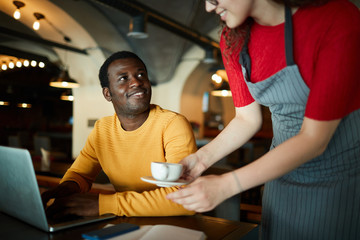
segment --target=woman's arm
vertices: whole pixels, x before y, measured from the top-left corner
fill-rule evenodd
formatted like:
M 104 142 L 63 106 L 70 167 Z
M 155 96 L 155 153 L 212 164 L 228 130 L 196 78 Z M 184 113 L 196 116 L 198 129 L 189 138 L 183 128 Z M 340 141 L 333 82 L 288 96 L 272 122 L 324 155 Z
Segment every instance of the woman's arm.
M 207 168 L 216 162 L 234 151 L 240 147 L 244 144 L 260 129 L 262 124 L 262 120 L 261 109 L 259 103 L 254 102 L 246 106 L 239 108 L 235 108 L 235 116 L 219 135 L 215 138 L 209 143 L 201 148 L 195 153 L 197 157 Z
M 341 120 L 323 121 L 319 121 L 305 118 L 300 132 L 295 136 L 286 141 L 267 153 L 257 160 L 235 171 L 218 176 L 208 176 L 199 178 L 187 187 L 174 193 L 168 195 L 168 198 L 175 202 L 183 205 L 186 209 L 201 212 L 208 211 L 212 209 L 221 202 L 230 197 L 236 194 L 246 190 L 277 178 L 289 172 L 323 153 L 332 137 L 337 127 Z
M 253 187 L 260 185 L 266 182 L 277 178 L 293 170 L 303 164 L 320 155 L 324 152 L 334 133 L 341 120 L 341 119 L 329 121 L 319 121 L 310 119 L 305 117 L 300 132 L 295 136 L 286 141 L 267 153 L 256 161 L 240 169 L 236 170 L 236 174 L 241 184 L 242 190 L 246 190 Z

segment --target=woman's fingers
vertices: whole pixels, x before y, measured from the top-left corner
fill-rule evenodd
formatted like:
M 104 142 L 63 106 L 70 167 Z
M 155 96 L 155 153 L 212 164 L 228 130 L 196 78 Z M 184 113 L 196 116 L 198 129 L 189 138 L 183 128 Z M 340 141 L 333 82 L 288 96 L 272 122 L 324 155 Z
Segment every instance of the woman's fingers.
M 216 184 L 217 178 L 216 176 L 207 176 L 205 177 L 201 177 L 197 179 L 192 183 L 181 189 L 175 192 L 168 194 L 167 198 L 181 205 L 188 210 L 199 212 L 203 212 L 211 210 L 223 199 L 219 195 L 219 186 Z

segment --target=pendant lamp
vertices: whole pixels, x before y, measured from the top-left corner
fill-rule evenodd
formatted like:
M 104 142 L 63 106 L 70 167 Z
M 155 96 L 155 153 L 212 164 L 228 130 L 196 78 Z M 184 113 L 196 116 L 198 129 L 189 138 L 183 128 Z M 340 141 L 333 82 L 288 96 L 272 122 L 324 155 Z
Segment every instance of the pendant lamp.
M 13 3 L 16 7 L 16 9 L 13 15 L 14 19 L 18 20 L 19 19 L 21 18 L 21 14 L 20 9 L 26 5 L 23 2 L 19 1 L 13 1 Z
M 53 78 L 50 82 L 50 86 L 60 88 L 77 88 L 79 87 L 79 83 L 77 83 L 74 79 L 70 78 L 69 74 L 67 70 L 62 70 L 58 76 Z
M 66 101 L 74 101 L 74 97 L 72 93 L 71 89 L 67 89 L 64 93 L 61 94 L 60 99 Z
M 203 63 L 209 64 L 213 64 L 217 63 L 217 59 L 215 57 L 216 53 L 214 52 L 217 50 L 213 49 L 210 49 L 210 48 L 205 50 L 205 58 L 203 59 Z
M 221 69 L 219 71 L 218 69 L 214 75 L 213 73 L 212 80 L 212 84 L 214 88 L 211 92 L 212 97 L 213 96 L 220 97 L 231 97 L 232 95 L 229 85 L 227 75 L 225 70 Z
M 126 36 L 139 39 L 143 39 L 148 37 L 148 35 L 146 32 L 146 19 L 145 14 L 138 14 L 140 15 L 133 16 L 130 22 L 129 27 L 129 32 Z

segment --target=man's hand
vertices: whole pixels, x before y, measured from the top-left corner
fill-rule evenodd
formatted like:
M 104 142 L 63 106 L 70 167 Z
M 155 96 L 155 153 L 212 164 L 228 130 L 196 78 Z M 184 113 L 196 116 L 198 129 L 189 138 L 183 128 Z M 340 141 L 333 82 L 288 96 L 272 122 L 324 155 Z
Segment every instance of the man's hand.
M 75 193 L 79 193 L 80 191 L 80 189 L 77 183 L 75 182 L 69 181 L 65 181 L 56 187 L 45 192 L 41 194 L 43 204 L 45 208 L 45 210 L 50 199 L 62 198 L 63 197 L 69 196 Z
M 90 193 L 76 193 L 69 196 L 65 197 L 56 198 L 53 204 L 46 209 L 46 213 L 48 217 L 55 219 L 61 218 L 67 215 L 88 216 L 99 216 L 99 206 L 98 201 L 99 195 Z
M 80 189 L 77 183 L 71 181 L 67 181 L 62 183 L 56 187 L 47 191 L 42 194 L 42 199 L 47 216 L 54 219 L 61 218 L 67 215 L 90 216 L 98 216 L 99 214 L 98 194 L 84 193 L 79 193 Z M 48 205 L 49 200 L 54 199 L 54 202 Z

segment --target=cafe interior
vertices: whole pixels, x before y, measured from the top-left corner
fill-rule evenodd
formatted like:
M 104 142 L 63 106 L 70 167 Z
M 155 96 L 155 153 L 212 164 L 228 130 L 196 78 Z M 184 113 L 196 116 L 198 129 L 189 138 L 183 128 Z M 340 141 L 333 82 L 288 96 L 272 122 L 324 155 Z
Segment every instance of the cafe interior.
M 153 91 L 151 102 L 165 108 L 183 114 L 191 123 L 199 147 L 204 145 L 218 134 L 234 116 L 234 109 L 227 79 L 219 49 L 219 37 L 221 25 L 218 15 L 205 12 L 203 0 L 44 0 L 1 0 L 0 5 L 0 145 L 25 148 L 30 151 L 37 175 L 60 178 L 81 150 L 96 120 L 104 116 L 113 115 L 114 111 L 112 105 L 104 99 L 98 78 L 98 70 L 106 58 L 116 51 L 127 50 L 136 53 L 146 64 Z M 263 108 L 264 121 L 262 129 L 246 144 L 208 170 L 208 174 L 219 174 L 244 165 L 256 159 L 267 151 L 272 135 L 269 109 Z M 243 193 L 208 214 L 226 219 L 259 223 L 261 215 L 261 196 L 262 186 Z M 45 157 L 50 158 L 50 165 L 47 169 L 41 168 L 41 160 Z M 100 174 L 96 183 L 107 185 L 106 176 Z M 359 1 L 353 1 L 360 7 Z

